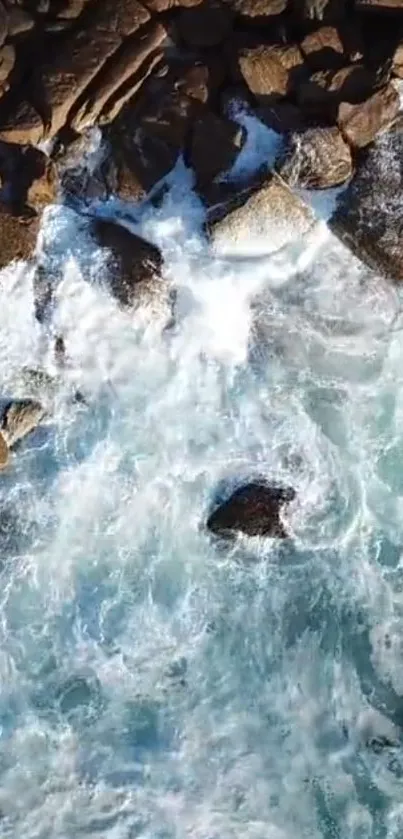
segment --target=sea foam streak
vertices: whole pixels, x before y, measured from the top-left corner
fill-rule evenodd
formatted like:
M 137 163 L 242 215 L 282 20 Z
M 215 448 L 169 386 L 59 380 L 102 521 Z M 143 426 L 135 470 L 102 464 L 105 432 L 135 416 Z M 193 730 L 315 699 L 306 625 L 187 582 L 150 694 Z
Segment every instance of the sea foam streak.
M 367 271 L 319 224 L 309 242 L 276 255 L 239 259 L 211 254 L 201 234 L 203 213 L 180 164 L 161 208 L 145 210 L 133 225 L 163 249 L 166 279 L 178 290 L 175 324 L 165 330 L 165 315 L 121 312 L 109 294 L 102 258 L 71 209 L 53 208 L 45 215 L 42 244 L 61 271 L 51 323 L 43 330 L 33 319 L 32 278 L 26 268 L 3 271 L 0 295 L 0 373 L 3 391 L 12 393 L 21 365 L 51 364 L 52 332 L 64 332 L 69 363 L 47 426 L 22 445 L 0 487 L 10 526 L 3 538 L 0 616 L 0 835 L 28 839 L 105 838 L 284 839 L 399 837 L 402 831 L 400 726 L 402 722 L 401 484 L 403 343 L 398 292 Z M 218 488 L 260 473 L 295 486 L 298 496 L 287 515 L 293 538 L 287 546 L 258 540 L 242 541 L 225 551 L 212 542 L 202 526 Z M 90 406 L 70 404 L 71 385 L 82 387 Z M 376 735 L 398 745 L 377 750 L 368 744 Z

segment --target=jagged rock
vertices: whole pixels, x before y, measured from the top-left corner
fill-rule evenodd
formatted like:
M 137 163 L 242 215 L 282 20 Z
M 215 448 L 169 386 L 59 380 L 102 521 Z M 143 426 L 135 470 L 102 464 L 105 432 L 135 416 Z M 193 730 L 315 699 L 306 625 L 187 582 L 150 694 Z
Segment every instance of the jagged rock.
M 343 184 L 351 177 L 353 170 L 353 164 L 351 150 L 336 127 L 329 128 L 315 128 L 299 134 L 292 135 L 289 140 L 285 160 L 279 170 L 281 175 L 291 187 L 297 187 L 311 189 L 324 189 L 333 187 Z
M 254 184 L 243 189 L 238 187 L 232 196 L 214 204 L 208 209 L 208 228 L 215 251 L 236 252 L 243 249 L 255 237 L 264 238 L 267 252 L 273 252 L 282 248 L 292 241 L 301 237 L 310 231 L 316 221 L 313 212 L 299 197 L 295 195 L 277 174 L 272 173 L 256 180 Z
M 7 115 L 0 118 L 0 139 L 11 143 L 32 144 L 38 143 L 43 139 L 44 133 L 44 125 L 41 117 L 36 110 L 33 105 L 22 98 L 16 101 L 12 91 L 3 100 L 4 110 L 1 112 Z
M 110 283 L 112 292 L 122 305 L 134 305 L 140 297 L 154 295 L 161 277 L 162 258 L 160 251 L 156 247 L 119 224 L 101 219 L 93 219 L 91 226 L 91 231 L 94 238 L 99 245 L 109 251 L 108 258 L 108 264 L 110 271 Z
M 0 47 L 4 44 L 8 34 L 8 14 L 4 4 L 0 1 Z
M 307 116 L 314 117 L 327 121 L 336 119 L 338 108 L 341 102 L 356 104 L 361 102 L 369 96 L 372 92 L 375 79 L 373 74 L 365 67 L 361 65 L 352 65 L 348 67 L 344 67 L 337 71 L 321 71 L 312 75 L 308 81 L 302 83 L 297 89 L 297 100 L 300 107 Z
M 35 249 L 39 225 L 38 217 L 34 215 L 21 216 L 12 214 L 9 207 L 4 205 L 0 205 L 0 270 L 15 260 L 25 260 L 30 259 Z
M 221 3 L 216 0 L 205 0 L 204 4 L 199 5 L 194 8 L 184 9 L 180 14 L 178 20 L 178 27 L 179 33 L 185 44 L 195 47 L 212 47 L 218 45 L 229 35 L 232 25 L 232 17 L 229 9 L 225 8 Z
M 330 222 L 331 228 L 358 257 L 379 272 L 397 281 L 403 281 L 403 204 L 401 198 L 403 186 L 403 123 L 401 118 L 395 126 L 377 138 L 373 144 L 364 153 L 364 158 L 347 190 L 339 198 L 337 208 Z
M 9 462 L 9 449 L 5 439 L 2 433 L 0 431 L 0 470 L 6 468 Z
M 55 200 L 57 188 L 57 173 L 54 165 L 46 155 L 38 149 L 31 146 L 21 146 L 17 144 L 0 143 L 0 173 L 2 184 L 2 198 L 18 211 L 23 210 L 26 206 L 33 207 L 37 212 Z
M 143 0 L 144 5 L 152 12 L 161 12 L 166 11 L 173 8 L 180 7 L 184 7 L 188 8 L 196 6 L 205 1 L 203 0 Z
M 11 44 L 7 44 L 0 49 L 0 92 L 3 93 L 9 89 L 8 79 L 15 65 L 15 47 Z
M 386 129 L 392 122 L 398 113 L 400 106 L 400 98 L 395 88 L 391 84 L 376 93 L 364 102 L 356 105 L 346 102 L 342 102 L 338 110 L 338 125 L 344 136 L 353 147 L 362 148 L 370 144 L 381 131 Z
M 231 8 L 234 12 L 247 18 L 259 18 L 270 17 L 278 15 L 286 10 L 288 0 L 224 0 Z
M 13 399 L 4 409 L 1 422 L 1 431 L 4 439 L 8 447 L 11 448 L 19 441 L 35 430 L 45 416 L 45 411 L 43 407 L 39 402 L 29 399 Z
M 88 5 L 91 0 L 66 0 L 62 3 L 61 8 L 56 9 L 55 13 L 58 18 L 66 19 L 69 20 L 78 18 L 84 9 L 86 5 Z
M 149 12 L 136 0 L 122 0 L 118 3 L 114 0 L 100 0 L 91 16 L 84 15 L 85 20 L 82 26 L 74 27 L 63 41 L 42 70 L 41 86 L 43 93 L 43 111 L 47 111 L 46 126 L 28 103 L 21 102 L 11 109 L 7 119 L 0 126 L 0 137 L 16 142 L 27 142 L 36 143 L 46 137 L 52 137 L 68 122 L 74 117 L 74 107 L 82 95 L 98 74 L 102 77 L 102 71 L 115 52 L 122 46 L 126 38 L 139 30 L 150 18 Z M 21 128 L 25 129 L 21 140 Z
M 203 185 L 231 168 L 246 139 L 246 132 L 244 128 L 231 120 L 220 117 L 207 110 L 203 110 L 200 116 L 193 124 L 189 155 L 189 163 L 194 168 L 199 185 Z
M 284 46 L 268 46 L 262 45 L 255 48 L 245 49 L 239 54 L 238 62 L 240 71 L 249 89 L 259 100 L 264 102 L 268 97 L 282 97 L 293 91 L 297 83 L 301 78 L 301 70 L 303 69 L 304 61 L 302 54 L 296 45 Z
M 392 60 L 392 73 L 399 78 L 403 78 L 403 42 L 399 43 L 394 52 Z
M 239 488 L 208 517 L 207 528 L 216 535 L 226 537 L 240 533 L 250 536 L 260 536 L 284 539 L 290 536 L 281 519 L 281 514 L 284 506 L 295 498 L 296 494 L 294 488 L 271 485 L 265 482 L 256 481 L 245 485 Z
M 72 127 L 76 130 L 80 131 L 95 124 L 104 110 L 108 113 L 108 120 L 112 120 L 117 115 L 127 99 L 131 98 L 144 81 L 155 65 L 155 61 L 147 61 L 147 72 L 139 73 L 144 64 L 148 59 L 152 59 L 155 52 L 165 39 L 167 34 L 165 27 L 159 23 L 151 23 L 148 27 L 144 27 L 139 36 L 130 38 L 121 48 L 115 60 L 107 65 L 98 84 L 91 89 L 89 96 L 85 98 L 71 122 Z M 123 85 L 123 91 L 119 94 L 119 90 Z M 161 53 L 157 53 L 158 61 Z
M 299 46 L 310 67 L 315 70 L 338 68 L 342 66 L 344 62 L 344 46 L 337 28 L 329 26 L 323 26 L 318 29 L 308 34 L 301 42 Z

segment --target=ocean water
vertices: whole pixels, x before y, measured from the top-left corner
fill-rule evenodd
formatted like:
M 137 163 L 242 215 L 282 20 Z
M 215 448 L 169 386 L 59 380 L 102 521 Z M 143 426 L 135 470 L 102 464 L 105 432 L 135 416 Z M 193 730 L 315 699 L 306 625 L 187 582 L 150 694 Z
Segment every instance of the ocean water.
M 82 219 L 66 206 L 47 208 L 38 247 L 55 276 L 54 304 L 48 323 L 41 326 L 34 319 L 31 270 L 22 264 L 3 271 L 0 286 L 0 373 L 2 394 L 21 393 L 21 367 L 44 367 L 51 373 L 53 334 L 64 333 L 68 365 L 54 393 L 48 395 L 49 421 L 22 444 L 0 481 L 0 832 L 2 839 L 307 839 L 400 839 L 403 831 L 403 569 L 403 328 L 400 292 L 364 267 L 329 233 L 322 218 L 307 241 L 293 243 L 279 254 L 249 252 L 246 232 L 244 258 L 213 255 L 202 233 L 203 213 L 188 175 L 179 163 L 162 206 L 133 215 L 133 227 L 160 246 L 165 259 L 158 304 L 123 313 L 110 295 L 103 256 L 89 239 Z M 285 515 L 292 535 L 288 542 L 243 539 L 224 549 L 202 526 L 217 497 L 239 481 L 258 475 L 293 485 L 298 495 Z M 166 286 L 176 289 L 175 318 L 169 318 Z M 87 404 L 74 404 L 70 393 L 79 386 Z M 254 152 L 264 155 L 266 139 L 260 133 Z M 249 166 L 250 145 L 240 165 Z M 115 213 L 113 201 L 101 212 Z

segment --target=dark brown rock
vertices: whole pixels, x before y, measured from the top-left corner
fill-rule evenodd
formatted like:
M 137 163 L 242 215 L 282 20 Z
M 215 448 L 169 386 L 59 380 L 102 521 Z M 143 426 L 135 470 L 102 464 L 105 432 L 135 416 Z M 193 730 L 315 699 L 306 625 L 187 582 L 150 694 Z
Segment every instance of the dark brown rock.
M 240 71 L 249 89 L 260 101 L 274 97 L 284 97 L 294 89 L 297 80 L 300 76 L 304 61 L 302 54 L 296 45 L 286 46 L 263 46 L 243 50 L 240 54 L 238 60 Z
M 169 10 L 173 8 L 182 7 L 191 8 L 196 6 L 205 1 L 203 0 L 143 0 L 143 4 L 152 12 L 161 12 Z
M 211 47 L 216 46 L 222 42 L 230 33 L 232 26 L 232 16 L 230 10 L 224 6 L 219 0 L 205 0 L 202 4 L 193 8 L 183 9 L 180 14 L 178 20 L 178 31 L 185 44 L 194 47 Z
M 0 47 L 4 44 L 8 34 L 8 14 L 4 4 L 0 1 Z
M 250 536 L 260 536 L 284 539 L 290 535 L 281 520 L 282 509 L 295 498 L 296 494 L 294 488 L 277 486 L 257 481 L 245 485 L 239 488 L 208 517 L 207 528 L 216 535 L 223 537 L 230 537 L 240 533 Z
M 0 205 L 0 270 L 15 260 L 27 260 L 31 258 L 35 249 L 39 225 L 38 217 L 31 214 L 23 217 L 11 214 L 9 206 Z
M 336 71 L 323 71 L 312 74 L 309 80 L 302 83 L 297 89 L 297 102 L 306 114 L 332 121 L 336 119 L 338 108 L 341 102 L 358 103 L 362 102 L 372 93 L 376 77 L 362 65 L 351 65 Z
M 286 132 L 302 130 L 307 127 L 307 120 L 306 115 L 303 110 L 291 102 L 285 101 L 278 101 L 269 106 L 258 108 L 258 117 L 269 127 L 278 133 L 282 134 Z
M 143 82 L 146 75 L 139 72 L 146 61 L 158 48 L 165 39 L 167 34 L 164 26 L 159 23 L 153 23 L 143 28 L 140 35 L 132 37 L 125 42 L 114 60 L 109 61 L 99 81 L 92 86 L 89 95 L 83 101 L 71 122 L 72 127 L 78 131 L 82 130 L 95 124 L 102 112 L 106 110 L 110 119 L 114 118 L 125 103 L 126 99 L 131 98 Z M 119 96 L 119 89 L 125 86 L 123 90 Z M 147 64 L 151 71 L 153 65 Z M 132 84 L 126 84 L 131 78 Z M 107 108 L 110 101 L 111 107 Z
M 346 102 L 342 102 L 338 110 L 338 125 L 344 136 L 353 147 L 362 148 L 371 143 L 379 133 L 387 128 L 395 118 L 399 110 L 400 104 L 399 96 L 393 85 L 388 85 L 365 101 L 356 105 Z
M 55 13 L 57 17 L 63 19 L 70 20 L 78 18 L 84 9 L 92 0 L 66 0 L 62 3 L 61 3 L 59 8 L 55 9 Z
M 401 199 L 403 187 L 403 122 L 400 118 L 395 125 L 376 139 L 372 145 L 363 153 L 361 163 L 348 189 L 339 197 L 337 209 L 330 222 L 331 229 L 359 258 L 380 273 L 398 282 L 403 282 L 403 204 Z
M 233 121 L 218 116 L 207 110 L 203 110 L 193 125 L 189 156 L 189 162 L 195 171 L 198 184 L 202 186 L 221 174 L 230 169 L 245 141 L 246 137 L 246 130 Z
M 395 12 L 403 12 L 403 0 L 355 0 L 356 9 L 360 11 L 367 11 L 380 12 L 384 11 Z
M 347 5 L 347 0 L 291 0 L 290 5 L 294 13 L 295 17 L 300 19 L 315 20 L 332 23 L 337 23 L 344 19 L 346 15 Z
M 25 9 L 18 7 L 13 7 L 9 10 L 8 19 L 8 37 L 12 38 L 30 30 L 34 27 L 34 19 Z
M 46 205 L 55 201 L 57 190 L 57 175 L 55 166 L 43 152 L 31 146 L 21 146 L 17 144 L 0 143 L 0 173 L 2 184 L 2 191 L 3 199 L 18 212 L 22 211 L 28 206 L 38 211 L 42 210 Z
M 8 84 L 9 77 L 14 67 L 15 61 L 15 49 L 13 45 L 7 44 L 0 49 L 0 91 L 3 93 L 9 89 L 9 82 Z
M 139 298 L 145 295 L 153 295 L 161 277 L 162 258 L 159 250 L 155 246 L 116 223 L 100 219 L 93 219 L 91 226 L 91 232 L 98 245 L 108 250 L 108 262 L 110 273 L 111 291 L 123 306 L 134 305 Z
M 392 63 L 392 73 L 399 78 L 403 78 L 403 42 L 400 42 L 396 48 L 393 54 Z
M 343 184 L 351 177 L 353 170 L 353 164 L 351 150 L 336 127 L 330 128 L 315 128 L 302 133 L 292 135 L 288 143 L 285 159 L 279 170 L 281 175 L 291 187 L 297 187 L 311 189 L 324 189 L 333 187 Z

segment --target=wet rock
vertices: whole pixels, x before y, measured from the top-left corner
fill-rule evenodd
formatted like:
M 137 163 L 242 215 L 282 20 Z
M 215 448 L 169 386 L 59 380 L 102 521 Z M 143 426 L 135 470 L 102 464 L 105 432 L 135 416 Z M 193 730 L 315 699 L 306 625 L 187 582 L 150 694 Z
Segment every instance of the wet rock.
M 348 189 L 340 196 L 335 214 L 330 221 L 331 228 L 358 257 L 381 273 L 397 281 L 403 281 L 403 206 L 401 198 L 403 186 L 403 123 L 400 119 L 395 126 L 378 138 L 370 148 L 364 153 L 364 157 Z
M 279 170 L 281 175 L 291 187 L 297 187 L 309 189 L 324 189 L 333 187 L 343 184 L 351 177 L 353 170 L 353 163 L 351 150 L 340 132 L 336 127 L 311 129 L 299 134 L 293 134 L 289 139 L 284 161 Z
M 281 520 L 281 514 L 284 506 L 295 498 L 296 494 L 294 489 L 269 484 L 265 482 L 256 481 L 245 485 L 239 488 L 208 517 L 207 528 L 216 535 L 224 537 L 240 533 L 250 536 L 263 536 L 283 539 L 290 536 Z
M 2 184 L 2 191 L 3 199 L 13 207 L 20 210 L 28 206 L 38 211 L 54 201 L 56 197 L 58 182 L 55 166 L 43 152 L 31 146 L 21 146 L 17 144 L 0 143 L 0 173 Z
M 34 27 L 35 23 L 32 17 L 25 9 L 18 7 L 13 7 L 9 10 L 8 19 L 8 37 L 12 38 L 21 34 L 29 31 Z
M 255 183 L 242 189 L 238 187 L 234 195 L 228 199 L 214 205 L 208 211 L 208 228 L 214 248 L 219 251 L 236 252 L 246 246 L 251 237 L 264 235 L 268 252 L 273 252 L 287 245 L 293 240 L 306 234 L 314 226 L 315 218 L 311 210 L 299 197 L 295 195 L 277 174 L 270 174 L 256 179 Z
M 162 258 L 160 252 L 156 247 L 119 224 L 101 219 L 93 219 L 91 226 L 92 235 L 100 246 L 108 250 L 108 264 L 110 271 L 110 278 L 111 290 L 122 305 L 133 305 L 145 296 L 154 296 L 161 277 Z
M 11 401 L 5 408 L 2 415 L 1 426 L 2 434 L 9 448 L 11 448 L 19 441 L 34 431 L 43 419 L 45 415 L 45 411 L 43 407 L 39 402 L 28 399 L 17 399 Z
M 4 44 L 8 34 L 8 14 L 3 2 L 0 2 L 0 47 Z
M 351 65 L 336 71 L 321 71 L 311 75 L 310 79 L 299 86 L 297 92 L 297 100 L 300 106 L 307 115 L 323 119 L 327 121 L 335 121 L 340 103 L 344 102 L 351 103 L 361 103 L 372 93 L 375 80 L 374 75 L 362 65 Z
M 6 441 L 2 433 L 0 431 L 0 470 L 6 468 L 9 462 L 9 449 Z M 0 527 L 2 523 L 2 521 L 0 518 Z
M 211 47 L 216 46 L 222 42 L 230 33 L 232 26 L 232 18 L 230 10 L 224 6 L 218 0 L 204 0 L 206 1 L 194 8 L 184 9 L 180 14 L 177 22 L 179 34 L 184 43 L 192 47 Z
M 360 11 L 376 11 L 380 12 L 384 11 L 395 12 L 403 12 L 403 0 L 355 0 L 356 9 Z
M 220 117 L 204 109 L 200 116 L 193 124 L 189 155 L 189 163 L 194 168 L 199 185 L 203 185 L 231 168 L 246 139 L 246 130 L 233 121 Z
M 392 73 L 399 78 L 403 78 L 403 43 L 402 41 L 395 49 L 392 60 Z
M 43 139 L 45 130 L 44 124 L 42 118 L 33 105 L 22 97 L 15 98 L 12 91 L 3 99 L 4 108 L 0 120 L 0 139 L 11 143 L 32 144 L 37 144 Z
M 16 58 L 15 49 L 12 44 L 6 44 L 0 50 L 0 93 L 6 92 L 9 88 L 9 77 L 14 67 Z
M 302 54 L 296 45 L 286 46 L 263 46 L 243 50 L 239 55 L 238 62 L 240 71 L 249 89 L 263 104 L 270 97 L 282 97 L 293 91 L 297 83 L 301 78 L 304 62 Z
M 198 5 L 205 0 L 143 0 L 143 4 L 152 12 L 161 12 L 169 10 L 173 8 L 182 7 L 190 8 Z
M 342 102 L 338 110 L 338 125 L 344 136 L 353 147 L 362 148 L 368 145 L 374 140 L 378 133 L 384 130 L 392 123 L 400 108 L 400 98 L 395 88 L 391 84 L 376 93 L 364 102 L 356 105 L 346 102 Z
M 39 219 L 34 215 L 14 215 L 10 212 L 10 208 L 4 205 L 0 205 L 0 270 L 13 261 L 28 260 L 34 253 L 39 226 Z

